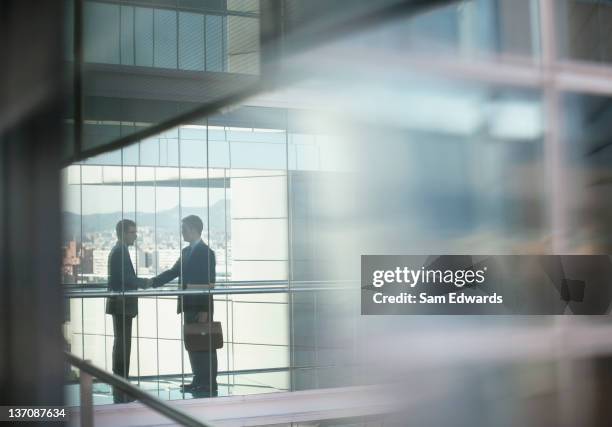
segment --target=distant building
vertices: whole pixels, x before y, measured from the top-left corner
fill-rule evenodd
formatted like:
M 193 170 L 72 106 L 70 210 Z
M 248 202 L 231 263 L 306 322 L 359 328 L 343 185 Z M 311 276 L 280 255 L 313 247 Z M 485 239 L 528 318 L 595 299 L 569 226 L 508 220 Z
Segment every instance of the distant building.
M 81 247 L 81 253 L 80 260 L 81 258 L 80 271 L 81 274 L 93 274 L 93 249 L 89 248 Z
M 176 249 L 160 249 L 157 251 L 158 259 L 158 270 L 159 272 L 163 271 L 172 267 L 178 258 L 180 251 Z
M 93 249 L 93 274 L 96 276 L 101 276 L 106 277 L 108 274 L 107 266 L 108 262 L 108 257 L 111 250 L 103 249 Z
M 62 272 L 62 283 L 76 283 L 76 279 L 79 274 L 79 267 L 81 263 L 81 260 L 79 256 L 79 246 L 75 240 L 70 240 L 67 244 L 63 249 Z

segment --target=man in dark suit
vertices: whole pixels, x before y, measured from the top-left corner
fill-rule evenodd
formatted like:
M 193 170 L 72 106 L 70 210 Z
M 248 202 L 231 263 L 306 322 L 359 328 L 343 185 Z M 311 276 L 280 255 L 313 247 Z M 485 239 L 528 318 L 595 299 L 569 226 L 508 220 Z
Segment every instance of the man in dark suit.
M 183 239 L 190 244 L 182 250 L 181 256 L 172 268 L 153 278 L 153 286 L 160 286 L 178 277 L 182 289 L 206 289 L 215 283 L 216 269 L 215 253 L 202 240 L 203 221 L 197 216 L 191 215 L 182 219 L 182 233 Z M 217 395 L 217 354 L 215 349 L 211 351 L 188 351 L 190 362 L 194 376 L 191 384 L 187 384 L 182 387 L 183 391 L 190 392 L 196 396 L 200 397 Z M 192 323 L 213 321 L 214 308 L 212 295 L 194 295 L 178 296 L 177 313 L 184 312 L 184 323 Z
M 134 244 L 136 237 L 136 224 L 127 218 L 118 222 L 116 226 L 117 242 L 111 251 L 108 258 L 108 290 L 116 292 L 131 291 L 140 288 L 146 288 L 151 284 L 150 280 L 137 278 L 129 253 L 128 247 Z M 113 319 L 114 339 L 112 355 L 112 369 L 115 374 L 128 379 L 131 348 L 132 320 L 138 313 L 138 301 L 136 296 L 114 296 L 107 299 L 106 308 L 106 313 L 112 315 Z M 118 390 L 113 389 L 113 395 L 115 403 L 125 402 L 130 400 L 126 395 Z

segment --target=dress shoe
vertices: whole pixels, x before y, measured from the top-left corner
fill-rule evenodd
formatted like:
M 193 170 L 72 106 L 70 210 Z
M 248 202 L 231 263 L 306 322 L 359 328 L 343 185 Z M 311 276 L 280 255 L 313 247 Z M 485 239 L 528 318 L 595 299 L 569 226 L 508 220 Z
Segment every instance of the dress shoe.
M 196 398 L 215 397 L 218 395 L 218 391 L 215 389 L 216 390 L 211 390 L 207 387 L 197 386 L 191 389 L 190 393 Z
M 127 403 L 134 402 L 136 399 L 130 396 L 126 395 L 122 395 L 120 396 L 114 396 L 113 402 L 116 403 Z
M 191 383 L 189 384 L 181 384 L 180 387 L 180 391 L 183 392 L 191 392 L 194 388 L 198 388 L 199 386 L 196 384 Z

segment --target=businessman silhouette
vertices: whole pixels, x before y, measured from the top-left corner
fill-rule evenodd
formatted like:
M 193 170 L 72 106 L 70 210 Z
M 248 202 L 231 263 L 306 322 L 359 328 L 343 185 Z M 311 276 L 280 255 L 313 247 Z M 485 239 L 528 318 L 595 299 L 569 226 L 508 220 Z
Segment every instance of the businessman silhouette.
M 190 244 L 183 249 L 181 255 L 172 268 L 153 278 L 153 287 L 160 286 L 178 277 L 182 289 L 205 289 L 215 283 L 216 275 L 215 264 L 216 266 L 215 253 L 202 240 L 201 236 L 203 228 L 202 220 L 197 216 L 191 215 L 182 219 L 182 233 L 183 239 Z M 211 351 L 188 351 L 190 362 L 194 376 L 191 384 L 182 385 L 182 391 L 191 392 L 195 397 L 217 396 L 217 354 L 215 349 Z M 178 297 L 177 306 L 177 313 L 183 312 L 185 323 L 207 322 L 213 320 L 214 305 L 212 295 L 187 295 Z
M 116 292 L 129 291 L 148 287 L 151 282 L 137 277 L 129 254 L 128 247 L 133 245 L 136 239 L 136 224 L 127 218 L 118 222 L 116 226 L 117 242 L 111 251 L 108 258 L 108 290 Z M 112 315 L 113 319 L 114 339 L 112 355 L 112 371 L 117 375 L 128 378 L 129 374 L 130 355 L 131 351 L 132 323 L 133 318 L 138 314 L 138 301 L 136 296 L 115 296 L 107 298 L 106 313 Z M 114 402 L 118 403 L 132 400 L 118 390 L 113 389 Z

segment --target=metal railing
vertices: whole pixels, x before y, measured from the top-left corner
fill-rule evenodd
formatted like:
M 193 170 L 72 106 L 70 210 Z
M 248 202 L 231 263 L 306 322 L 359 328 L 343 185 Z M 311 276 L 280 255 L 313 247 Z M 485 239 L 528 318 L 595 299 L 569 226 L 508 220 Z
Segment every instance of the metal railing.
M 357 281 L 313 282 L 292 282 L 290 287 L 285 280 L 276 282 L 237 282 L 217 283 L 214 288 L 204 289 L 180 289 L 175 285 L 143 290 L 132 290 L 120 292 L 116 291 L 107 291 L 107 284 L 97 283 L 75 287 L 70 285 L 65 287 L 64 297 L 69 298 L 96 298 L 118 296 L 136 296 L 143 297 L 166 296 L 197 295 L 207 294 L 218 295 L 263 294 L 332 291 L 359 291 L 360 287 Z
M 125 379 L 101 369 L 69 352 L 65 352 L 66 357 L 68 362 L 80 370 L 80 406 L 81 426 L 90 427 L 94 426 L 93 413 L 93 378 L 97 378 L 102 381 L 122 391 L 131 397 L 141 402 L 146 406 L 156 411 L 179 424 L 192 427 L 209 427 L 211 426 L 173 407 L 133 385 Z

